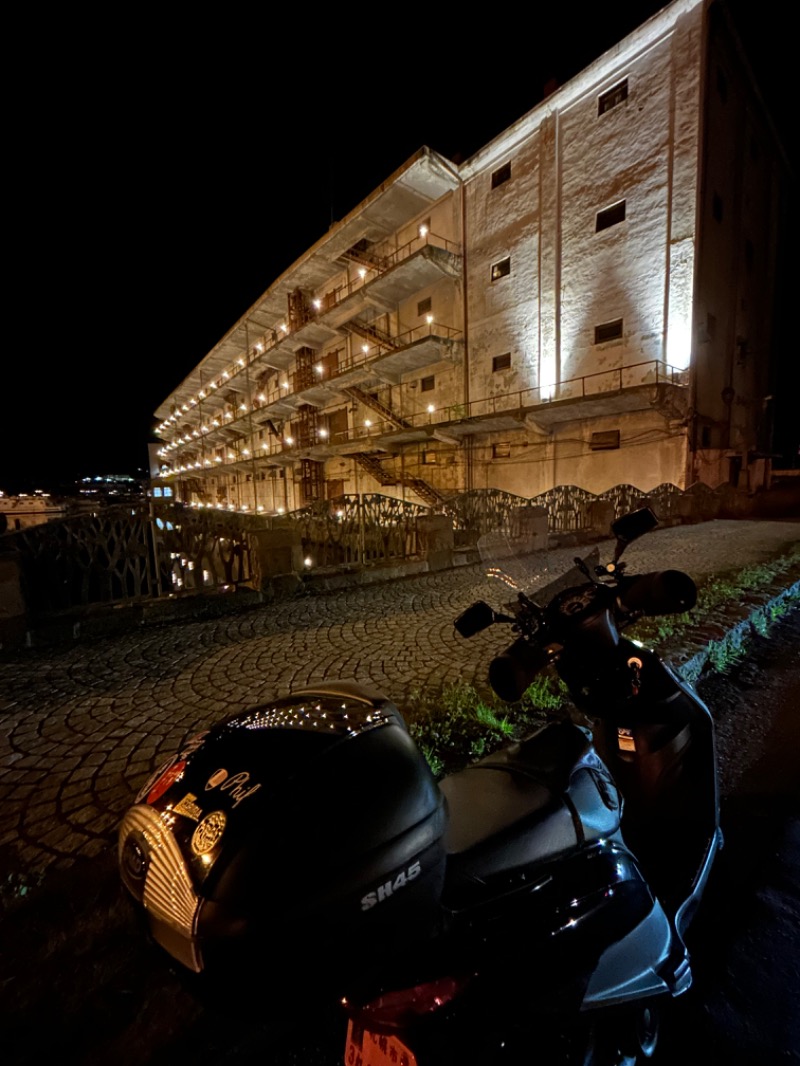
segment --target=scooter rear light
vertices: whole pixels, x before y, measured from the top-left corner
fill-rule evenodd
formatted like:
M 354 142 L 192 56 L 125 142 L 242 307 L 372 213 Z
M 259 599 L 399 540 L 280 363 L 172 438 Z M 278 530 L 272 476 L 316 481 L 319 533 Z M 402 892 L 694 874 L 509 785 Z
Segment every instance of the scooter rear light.
M 405 988 L 390 991 L 356 1008 L 346 1000 L 344 1004 L 365 1028 L 376 1030 L 387 1030 L 403 1028 L 449 1005 L 466 989 L 472 979 L 471 975 L 442 977 Z

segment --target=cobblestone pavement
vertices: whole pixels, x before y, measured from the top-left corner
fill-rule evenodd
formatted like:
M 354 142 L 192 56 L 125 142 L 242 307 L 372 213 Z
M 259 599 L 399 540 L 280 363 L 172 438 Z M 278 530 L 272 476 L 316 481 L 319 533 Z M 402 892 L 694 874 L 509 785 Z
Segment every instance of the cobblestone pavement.
M 78 857 L 93 858 L 113 845 L 118 820 L 149 773 L 189 737 L 224 716 L 304 685 L 334 678 L 352 678 L 381 689 L 401 706 L 414 689 L 435 689 L 458 680 L 484 685 L 489 661 L 504 646 L 502 633 L 483 633 L 467 643 L 454 632 L 453 620 L 470 602 L 482 597 L 500 607 L 508 591 L 487 580 L 479 563 L 400 580 L 262 606 L 225 619 L 172 623 L 56 648 L 24 650 L 0 663 L 0 867 L 33 873 L 70 866 Z M 800 542 L 800 521 L 718 520 L 697 525 L 659 529 L 630 547 L 626 555 L 630 572 L 682 568 L 695 578 L 770 559 Z M 552 574 L 563 571 L 583 548 L 564 548 L 540 555 Z M 600 543 L 601 558 L 610 558 L 612 542 Z

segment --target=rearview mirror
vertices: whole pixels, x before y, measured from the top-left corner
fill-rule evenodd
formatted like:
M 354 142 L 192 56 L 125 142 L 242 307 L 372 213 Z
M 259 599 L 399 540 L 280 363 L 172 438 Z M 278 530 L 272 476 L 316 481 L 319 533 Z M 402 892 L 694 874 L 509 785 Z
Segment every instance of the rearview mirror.
M 490 626 L 495 621 L 495 614 L 491 607 L 483 601 L 478 601 L 469 607 L 455 620 L 454 624 L 457 631 L 462 637 L 470 637 Z
M 615 562 L 619 559 L 626 547 L 635 540 L 650 531 L 658 525 L 658 518 L 650 507 L 645 507 L 618 518 L 612 525 L 611 530 L 617 541 L 614 557 Z

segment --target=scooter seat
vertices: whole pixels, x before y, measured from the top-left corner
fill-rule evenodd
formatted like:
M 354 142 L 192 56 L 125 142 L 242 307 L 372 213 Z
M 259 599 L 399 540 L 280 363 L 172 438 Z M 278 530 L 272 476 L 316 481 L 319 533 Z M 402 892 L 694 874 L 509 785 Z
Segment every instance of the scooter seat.
M 445 843 L 448 859 L 448 877 L 482 879 L 502 871 L 541 861 L 619 830 L 621 800 L 609 774 L 595 752 L 586 732 L 569 722 L 550 724 L 528 739 L 492 755 L 443 780 L 439 786 L 446 799 L 449 814 Z

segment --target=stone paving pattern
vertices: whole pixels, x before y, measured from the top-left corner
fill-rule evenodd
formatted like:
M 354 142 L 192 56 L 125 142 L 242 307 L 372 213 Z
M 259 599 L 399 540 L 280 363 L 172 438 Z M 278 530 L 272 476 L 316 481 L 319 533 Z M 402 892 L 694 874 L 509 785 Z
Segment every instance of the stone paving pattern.
M 310 683 L 348 677 L 382 690 L 401 707 L 415 689 L 437 690 L 458 679 L 484 688 L 489 662 L 512 638 L 506 629 L 494 628 L 466 642 L 454 630 L 453 619 L 479 597 L 499 608 L 509 597 L 506 589 L 487 579 L 480 563 L 388 582 L 283 601 L 219 619 L 152 626 L 57 647 L 22 649 L 0 662 L 0 873 L 38 873 L 71 865 L 79 858 L 93 858 L 114 845 L 118 820 L 148 776 L 189 737 L 228 715 Z M 678 567 L 696 578 L 772 559 L 800 542 L 800 521 L 717 520 L 696 525 L 658 529 L 630 547 L 625 556 L 630 573 Z M 540 554 L 551 576 L 570 567 L 573 557 L 589 550 L 583 545 Z M 697 648 L 675 648 L 675 661 L 685 661 Z M 720 620 L 720 631 L 742 620 L 735 613 Z M 613 542 L 599 543 L 602 560 L 612 557 Z

